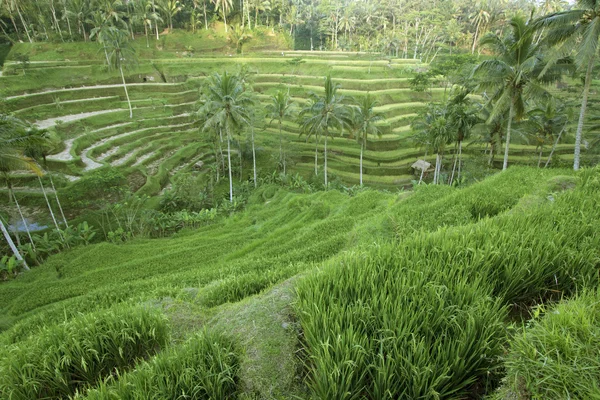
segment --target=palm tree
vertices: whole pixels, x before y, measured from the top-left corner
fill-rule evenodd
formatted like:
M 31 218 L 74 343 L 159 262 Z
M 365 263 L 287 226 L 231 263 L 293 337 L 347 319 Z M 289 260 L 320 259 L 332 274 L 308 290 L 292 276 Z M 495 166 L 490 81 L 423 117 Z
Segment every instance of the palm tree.
M 326 189 L 328 185 L 327 168 L 327 145 L 328 137 L 333 134 L 333 130 L 338 130 L 343 131 L 344 126 L 349 125 L 350 119 L 347 107 L 341 103 L 345 96 L 337 94 L 340 84 L 334 84 L 329 74 L 325 79 L 324 87 L 325 91 L 323 96 L 319 96 L 314 93 L 310 94 L 311 102 L 300 112 L 301 120 L 301 134 L 306 134 L 307 138 L 315 135 L 316 147 L 321 136 L 324 136 L 324 178 Z M 317 147 L 315 149 L 315 173 L 317 173 Z
M 460 180 L 462 160 L 462 142 L 470 137 L 473 126 L 480 121 L 477 114 L 477 110 L 473 107 L 468 97 L 469 92 L 465 89 L 461 89 L 455 96 L 450 99 L 449 104 L 449 115 L 450 123 L 455 132 L 455 139 L 458 150 L 458 158 L 456 156 L 449 183 L 452 184 L 457 163 L 458 163 L 458 170 L 457 179 Z
M 167 18 L 170 32 L 173 30 L 173 19 L 178 13 L 182 11 L 184 6 L 177 0 L 160 0 L 159 6 L 163 11 Z
M 553 98 L 528 112 L 528 119 L 526 123 L 525 129 L 535 137 L 536 146 L 539 150 L 538 167 L 540 167 L 542 155 L 544 147 L 547 143 L 553 143 L 551 152 L 545 165 L 545 168 L 549 163 L 553 155 L 557 145 L 560 141 L 571 119 L 572 114 L 571 108 Z
M 159 15 L 150 8 L 152 8 L 151 4 L 146 2 L 146 0 L 137 0 L 134 4 L 134 8 L 135 12 L 133 16 L 133 21 L 143 24 L 146 40 L 147 48 L 149 48 L 149 31 L 152 31 L 153 25 L 158 23 L 158 21 L 162 21 Z
M 419 142 L 425 145 L 428 150 L 432 150 L 436 155 L 436 161 L 434 173 L 433 184 L 439 184 L 440 179 L 443 156 L 447 145 L 451 143 L 454 139 L 452 124 L 448 116 L 448 112 L 447 108 L 438 104 L 430 104 L 428 108 L 411 124 L 412 129 L 416 132 Z
M 236 48 L 236 54 L 243 54 L 243 45 L 248 42 L 252 39 L 252 35 L 246 32 L 244 28 L 241 25 L 231 26 L 231 30 L 229 33 L 229 40 Z
M 66 218 L 55 186 L 51 175 L 47 166 L 47 156 L 53 147 L 51 134 L 46 130 L 41 130 L 30 126 L 22 133 L 23 141 L 22 147 L 24 154 L 37 162 L 38 164 L 43 166 L 50 181 L 55 198 L 65 226 L 68 227 L 68 222 Z M 60 229 L 49 201 L 47 195 L 44 185 L 40 177 L 38 175 L 38 179 L 48 208 L 57 230 L 60 235 Z
M 473 38 L 473 41 L 471 50 L 471 54 L 474 54 L 475 50 L 477 44 L 482 31 L 489 24 L 491 17 L 490 13 L 484 8 L 485 6 L 482 1 L 479 3 L 477 12 L 473 14 L 469 17 L 476 28 Z
M 354 116 L 353 121 L 354 129 L 361 147 L 360 154 L 360 186 L 363 186 L 363 152 L 366 150 L 368 135 L 376 135 L 381 136 L 381 132 L 376 123 L 384 118 L 382 115 L 374 110 L 378 103 L 368 92 L 367 95 L 361 98 L 356 105 L 354 109 Z
M 271 119 L 270 124 L 272 124 L 274 120 L 277 120 L 279 125 L 280 163 L 283 167 L 283 174 L 286 174 L 286 157 L 283 144 L 282 124 L 284 119 L 293 117 L 294 111 L 294 103 L 288 91 L 279 90 L 275 95 L 271 97 L 271 103 L 266 106 L 267 115 L 266 116 Z
M 521 120 L 525 114 L 525 103 L 528 98 L 534 97 L 538 98 L 549 97 L 548 93 L 541 85 L 558 81 L 570 63 L 569 59 L 563 58 L 550 65 L 542 59 L 540 46 L 535 44 L 533 40 L 535 30 L 521 16 L 515 16 L 510 21 L 512 31 L 507 37 L 501 38 L 495 34 L 488 34 L 481 40 L 481 44 L 490 46 L 498 54 L 496 58 L 484 61 L 475 67 L 474 76 L 483 76 L 478 85 L 480 89 L 491 89 L 495 90 L 490 99 L 494 106 L 489 121 L 493 120 L 499 115 L 505 113 L 508 109 L 505 150 L 503 165 L 503 170 L 507 169 L 512 122 Z
M 224 129 L 227 142 L 228 169 L 229 175 L 230 202 L 233 202 L 233 188 L 231 158 L 231 143 L 234 133 L 245 126 L 250 126 L 251 122 L 250 107 L 254 106 L 254 101 L 245 90 L 242 83 L 237 75 L 231 75 L 226 72 L 222 75 L 216 73 L 210 80 L 208 86 L 208 97 L 204 108 L 208 117 L 204 124 L 203 129 L 217 129 L 222 137 L 222 132 Z
M 109 68 L 114 68 L 119 70 L 121 75 L 130 113 L 130 118 L 133 117 L 132 107 L 128 92 L 123 70 L 124 67 L 135 65 L 136 61 L 135 51 L 129 42 L 129 37 L 127 33 L 115 27 L 111 27 L 108 29 L 106 46 L 109 62 Z
M 9 196 L 9 203 L 14 201 L 26 229 L 29 239 L 33 243 L 27 224 L 13 191 L 10 176 L 11 171 L 26 169 L 33 172 L 39 176 L 42 172 L 36 163 L 31 159 L 25 156 L 22 151 L 23 139 L 21 132 L 24 128 L 24 124 L 16 118 L 4 115 L 0 115 L 0 172 L 3 176 L 7 184 Z M 24 268 L 29 269 L 26 263 L 19 253 L 3 223 L 0 221 L 3 234 L 16 258 L 24 263 Z
M 215 7 L 215 11 L 220 10 L 223 16 L 225 28 L 225 33 L 229 32 L 228 31 L 227 22 L 227 17 L 226 19 L 227 14 L 231 9 L 233 6 L 233 0 L 211 0 L 213 3 Z
M 543 28 L 549 28 L 545 42 L 551 45 L 558 46 L 568 54 L 574 49 L 576 50 L 576 62 L 579 68 L 585 68 L 585 78 L 581 106 L 575 140 L 574 161 L 573 170 L 578 170 L 580 166 L 580 156 L 582 136 L 590 87 L 592 79 L 592 73 L 598 53 L 600 38 L 600 0 L 577 0 L 575 8 L 567 11 L 557 12 L 546 16 L 537 21 L 536 26 Z

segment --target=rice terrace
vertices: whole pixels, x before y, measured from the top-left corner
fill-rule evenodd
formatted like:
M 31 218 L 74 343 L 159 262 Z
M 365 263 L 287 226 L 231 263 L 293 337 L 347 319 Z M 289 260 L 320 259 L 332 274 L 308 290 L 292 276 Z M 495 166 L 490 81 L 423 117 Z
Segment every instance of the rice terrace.
M 600 399 L 600 0 L 237 0 L 0 0 L 0 400 L 46 399 L 248 399 L 489 399 L 493 400 Z

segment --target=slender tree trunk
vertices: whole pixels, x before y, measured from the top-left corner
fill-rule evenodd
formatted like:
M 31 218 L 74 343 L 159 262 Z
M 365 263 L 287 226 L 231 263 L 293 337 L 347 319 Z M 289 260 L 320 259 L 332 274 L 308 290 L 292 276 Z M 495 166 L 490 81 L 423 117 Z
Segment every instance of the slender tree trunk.
M 505 147 L 505 151 L 503 163 L 503 171 L 507 169 L 508 163 L 509 147 L 510 143 L 511 131 L 512 122 L 514 111 L 514 98 L 511 98 L 511 103 L 509 111 L 509 118 L 507 124 L 507 131 Z
M 53 182 L 53 180 L 50 173 L 48 173 L 48 176 L 50 180 L 52 188 L 54 191 L 56 201 L 60 211 L 62 217 L 66 227 L 68 228 L 69 226 L 62 207 L 58 196 L 57 191 Z
M 21 37 L 15 21 L 11 13 L 9 13 L 9 17 L 11 21 L 17 35 L 17 38 L 20 42 L 21 38 Z
M 241 183 L 242 179 L 242 175 L 243 177 L 242 168 L 243 170 L 242 153 L 241 142 L 239 139 L 238 141 L 239 160 L 240 164 L 240 171 L 239 178 Z
M 225 4 L 223 1 L 222 11 L 223 9 L 223 14 L 225 29 L 225 33 L 229 32 L 228 31 L 227 25 L 226 14 Z
M 282 127 L 282 122 L 280 118 L 279 123 L 279 128 L 280 148 L 280 161 L 283 167 L 284 173 L 284 177 L 285 175 L 285 161 L 283 153 L 283 146 Z
M 64 2 L 63 0 L 63 7 L 65 15 L 65 20 L 66 18 L 69 34 L 69 36 L 72 41 L 73 37 L 70 21 L 70 20 L 68 16 L 68 13 L 65 0 Z
M 255 148 L 254 133 L 254 127 L 252 127 L 251 132 L 252 147 L 253 161 L 253 171 L 254 183 L 255 189 L 257 186 L 257 179 L 256 160 Z
M 156 39 L 158 42 L 159 38 L 159 32 L 158 27 L 158 23 L 156 20 L 155 27 Z
M 540 147 L 540 150 L 538 159 L 537 168 L 540 168 L 542 156 L 543 148 L 544 147 Z
M 460 141 L 459 144 L 459 148 L 458 167 L 458 172 L 457 179 L 459 182 L 460 185 L 461 170 L 462 158 L 462 141 Z
M 61 31 L 60 25 L 56 16 L 56 11 L 54 5 L 53 0 L 50 0 L 50 7 L 52 16 L 57 30 L 62 41 L 64 42 L 64 38 L 62 34 L 62 29 Z
M 476 26 L 476 31 L 473 40 L 472 48 L 471 50 L 471 54 L 475 54 L 474 53 L 476 46 L 478 36 L 479 26 L 480 25 L 479 22 Z
M 315 143 L 315 175 L 318 176 L 318 138 L 315 134 L 316 145 Z
M 42 191 L 44 197 L 51 216 L 57 231 L 62 241 L 63 240 L 64 242 L 64 239 L 59 226 L 56 219 L 53 211 L 48 198 L 44 187 L 41 179 L 38 175 L 38 178 Z
M 562 135 L 566 127 L 566 124 L 560 132 L 555 142 L 554 143 L 549 156 L 545 164 L 544 168 L 547 168 L 550 162 Z
M 451 175 L 448 182 L 449 185 L 452 185 L 452 181 L 453 182 L 456 169 L 457 165 L 458 157 L 457 150 L 457 146 L 455 146 L 455 150 L 453 166 Z
M 16 7 L 15 7 L 20 18 L 22 24 L 25 30 L 27 36 L 30 43 L 33 43 L 33 41 L 29 33 L 29 31 L 27 27 L 27 25 L 19 8 L 17 4 Z M 62 39 L 62 34 L 61 37 Z
M 146 40 L 147 48 L 149 48 L 149 41 L 147 25 L 144 22 L 144 27 Z
M 17 260 L 21 261 L 25 270 L 29 270 L 29 268 L 26 262 L 22 257 L 14 243 L 1 218 L 0 219 L 0 228 L 5 238 Z
M 361 142 L 360 159 L 360 164 L 359 169 L 360 167 L 360 185 L 362 188 L 363 184 L 363 152 L 364 144 L 365 143 Z
M 421 171 L 420 178 L 418 184 L 419 185 L 420 185 L 423 179 L 423 174 L 424 176 L 425 169 L 422 169 Z
M 130 114 L 130 118 L 134 117 L 133 116 L 132 107 L 131 102 L 129 97 L 124 75 L 123 71 L 122 66 L 119 66 L 119 69 L 121 74 L 123 85 L 125 91 L 126 97 L 128 103 Z
M 206 7 L 206 0 L 203 0 L 203 12 L 204 16 L 205 30 L 208 30 L 207 16 Z
M 251 23 L 250 10 L 250 4 L 248 4 L 248 6 L 246 8 L 246 12 L 248 24 L 249 31 L 250 30 L 252 29 Z
M 255 8 L 255 27 L 258 26 L 258 3 L 256 3 Z
M 329 188 L 328 187 L 327 167 L 327 149 L 328 133 L 329 132 L 325 131 L 324 154 L 324 177 L 325 189 Z
M 13 191 L 9 189 L 12 194 L 12 196 L 20 216 L 22 221 L 28 237 L 33 248 L 35 251 L 35 244 L 32 238 L 27 221 L 25 219 L 19 204 L 17 200 L 16 196 Z
M 438 176 L 439 157 L 439 152 L 437 155 L 436 153 L 436 162 L 434 172 L 433 184 L 437 184 Z
M 228 148 L 227 152 L 228 158 L 228 169 L 229 179 L 230 199 L 231 204 L 233 201 L 233 194 L 232 177 L 231 158 L 230 141 L 229 134 L 227 131 L 227 140 Z
M 595 59 L 595 54 L 589 60 L 585 78 L 582 103 L 580 113 L 576 134 L 575 148 L 574 155 L 574 165 L 573 167 L 575 171 L 579 170 L 580 164 L 580 158 L 582 135 L 583 127 L 587 105 L 590 86 L 591 84 L 591 76 L 594 65 Z

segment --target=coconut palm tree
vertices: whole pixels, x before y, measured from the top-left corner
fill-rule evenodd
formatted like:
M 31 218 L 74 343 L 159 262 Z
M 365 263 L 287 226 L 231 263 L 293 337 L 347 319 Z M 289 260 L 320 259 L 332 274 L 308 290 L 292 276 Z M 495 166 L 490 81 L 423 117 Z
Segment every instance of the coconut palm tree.
M 27 224 L 13 191 L 10 177 L 10 173 L 17 170 L 28 170 L 38 175 L 43 173 L 35 161 L 25 156 L 22 151 L 23 143 L 23 138 L 20 133 L 24 128 L 24 124 L 16 118 L 4 115 L 0 115 L 0 172 L 3 176 L 7 184 L 9 196 L 9 203 L 14 201 L 26 229 L 29 239 L 33 243 Z M 28 269 L 27 265 L 18 251 L 3 223 L 1 227 L 5 238 L 9 244 L 16 258 L 24 263 L 24 267 Z
M 176 0 L 157 0 L 160 8 L 163 12 L 167 18 L 169 29 L 171 32 L 173 29 L 173 19 L 177 14 L 183 10 L 184 5 L 180 1 Z
M 493 110 L 489 119 L 494 120 L 497 116 L 508 112 L 503 167 L 504 171 L 507 167 L 512 124 L 513 120 L 519 121 L 525 116 L 526 110 L 525 101 L 530 98 L 541 98 L 550 96 L 542 85 L 558 81 L 571 64 L 569 59 L 563 58 L 551 64 L 543 60 L 540 46 L 534 43 L 534 31 L 533 26 L 529 24 L 519 15 L 510 19 L 511 33 L 503 39 L 496 34 L 488 34 L 481 41 L 481 45 L 488 45 L 496 54 L 495 59 L 485 60 L 474 68 L 474 76 L 482 78 L 479 83 L 479 88 L 486 90 L 490 89 L 494 91 L 490 99 L 493 105 Z
M 328 187 L 327 166 L 327 145 L 329 136 L 333 136 L 334 132 L 338 130 L 342 132 L 345 126 L 349 126 L 351 118 L 348 107 L 343 104 L 344 96 L 338 94 L 340 84 L 334 84 L 330 75 L 325 78 L 324 87 L 324 93 L 321 97 L 313 93 L 310 94 L 311 100 L 305 108 L 300 112 L 301 120 L 301 134 L 305 134 L 308 136 L 315 136 L 317 146 L 321 136 L 324 136 L 324 179 L 325 187 Z M 317 170 L 317 150 L 315 150 L 315 173 Z
M 455 132 L 455 139 L 458 151 L 458 155 L 455 160 L 449 183 L 452 184 L 457 164 L 458 164 L 458 170 L 457 179 L 460 180 L 462 160 L 462 145 L 464 140 L 470 137 L 473 126 L 479 122 L 478 110 L 474 108 L 468 97 L 469 92 L 465 89 L 460 89 L 458 93 L 451 98 L 448 105 L 450 122 Z
M 22 133 L 23 141 L 22 148 L 25 155 L 44 167 L 46 174 L 49 179 L 55 198 L 65 226 L 69 226 L 66 218 L 55 186 L 47 165 L 47 156 L 53 148 L 53 138 L 47 130 L 39 129 L 30 126 Z M 48 199 L 46 191 L 41 179 L 38 175 L 38 179 L 51 216 L 55 224 L 56 229 L 60 231 L 59 227 L 52 208 Z
M 113 68 L 119 70 L 122 78 L 122 81 L 128 104 L 131 118 L 133 117 L 132 107 L 128 92 L 123 70 L 125 68 L 133 66 L 137 63 L 136 58 L 135 51 L 129 42 L 129 37 L 127 33 L 115 27 L 109 27 L 107 31 L 106 42 L 105 44 L 107 51 L 109 63 L 109 68 Z
M 147 48 L 149 48 L 149 31 L 151 32 L 153 28 L 153 25 L 157 23 L 162 20 L 158 14 L 152 10 L 151 4 L 144 0 L 137 0 L 134 4 L 134 10 L 133 21 L 139 23 L 143 24 L 146 41 Z
M 573 170 L 578 170 L 580 166 L 580 157 L 582 136 L 593 69 L 597 58 L 600 39 L 600 0 L 577 0 L 574 9 L 553 13 L 542 18 L 536 22 L 537 27 L 549 29 L 544 42 L 554 46 L 558 46 L 568 55 L 575 49 L 576 53 L 576 62 L 579 67 L 586 70 L 580 111 L 575 140 L 574 161 Z
M 282 124 L 284 119 L 292 118 L 294 113 L 294 107 L 295 103 L 293 102 L 288 89 L 287 91 L 279 90 L 276 94 L 271 97 L 271 103 L 266 106 L 267 115 L 266 116 L 271 119 L 270 124 L 277 119 L 279 127 L 279 137 L 280 151 L 279 153 L 280 163 L 283 167 L 283 174 L 286 174 L 286 157 L 283 143 Z
M 448 115 L 448 111 L 447 107 L 437 104 L 430 104 L 428 108 L 411 124 L 411 127 L 418 137 L 419 142 L 425 145 L 428 150 L 432 150 L 436 155 L 436 161 L 434 173 L 433 184 L 439 184 L 443 157 L 446 148 L 454 139 L 454 134 L 452 124 Z
M 225 27 L 225 33 L 229 32 L 228 31 L 227 19 L 227 15 L 233 6 L 233 0 L 211 0 L 215 7 L 215 11 L 216 11 L 220 10 L 223 16 L 224 23 Z
M 378 103 L 368 92 L 367 95 L 361 98 L 355 106 L 354 109 L 354 113 L 353 124 L 355 128 L 354 130 L 361 147 L 360 154 L 360 186 L 363 186 L 363 154 L 367 144 L 368 135 L 376 135 L 381 136 L 381 131 L 376 124 L 377 122 L 382 120 L 383 118 L 382 114 L 378 113 L 374 110 Z
M 206 113 L 208 117 L 204 124 L 203 129 L 217 129 L 222 137 L 223 130 L 227 141 L 227 149 L 229 181 L 230 197 L 230 202 L 233 202 L 233 188 L 231 158 L 231 144 L 235 132 L 239 131 L 243 126 L 250 126 L 251 117 L 250 112 L 251 108 L 254 104 L 253 100 L 245 90 L 238 76 L 228 74 L 226 71 L 223 75 L 215 74 L 210 80 L 208 86 L 208 96 L 205 105 Z

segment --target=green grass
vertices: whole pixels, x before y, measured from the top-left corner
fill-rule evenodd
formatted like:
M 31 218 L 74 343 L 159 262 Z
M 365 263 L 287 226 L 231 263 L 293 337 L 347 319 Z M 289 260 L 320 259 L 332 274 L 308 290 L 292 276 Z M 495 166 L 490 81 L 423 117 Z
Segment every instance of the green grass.
M 600 358 L 598 351 L 600 332 L 600 296 L 598 291 L 581 294 L 573 299 L 562 302 L 555 306 L 542 307 L 537 310 L 539 316 L 528 322 L 510 341 L 510 349 L 505 358 L 506 376 L 504 384 L 494 398 L 498 399 L 519 398 L 597 398 L 600 394 L 599 380 Z
M 188 340 L 185 344 L 168 349 L 149 361 L 140 365 L 132 372 L 120 375 L 115 379 L 103 382 L 98 388 L 88 391 L 86 395 L 76 397 L 76 399 L 104 400 L 119 399 L 171 399 L 184 398 L 193 400 L 224 399 L 231 399 L 236 398 L 237 388 L 237 372 L 239 368 L 239 353 L 230 339 L 220 334 L 205 331 Z
M 391 230 L 406 229 L 407 233 L 398 243 L 387 245 L 379 244 L 347 253 L 328 262 L 322 270 L 313 273 L 299 283 L 297 311 L 302 326 L 308 369 L 308 385 L 315 397 L 340 399 L 363 398 L 421 398 L 437 394 L 444 398 L 462 398 L 479 390 L 486 391 L 493 387 L 501 364 L 499 359 L 506 337 L 503 322 L 507 317 L 507 306 L 515 304 L 525 305 L 561 294 L 567 296 L 584 287 L 597 287 L 598 238 L 592 233 L 599 218 L 597 199 L 600 188 L 597 169 L 582 176 L 577 189 L 559 194 L 554 193 L 551 202 L 544 196 L 557 186 L 526 170 L 513 169 L 485 182 L 459 191 L 441 187 L 417 192 L 397 204 L 407 208 L 400 214 L 404 223 L 387 225 Z M 526 176 L 539 182 L 537 190 L 521 180 Z M 514 197 L 498 197 L 492 188 L 512 193 Z M 531 203 L 520 189 L 540 198 Z M 420 215 L 413 212 L 420 205 L 426 211 Z M 414 222 L 412 227 L 404 225 L 408 221 Z
M 64 398 L 95 384 L 117 372 L 123 372 L 132 367 L 136 361 L 152 355 L 168 342 L 170 334 L 165 317 L 155 310 L 127 307 L 117 307 L 106 311 L 82 315 L 62 324 L 46 328 L 24 341 L 4 349 L 0 363 L 0 393 L 3 398 L 26 399 Z

